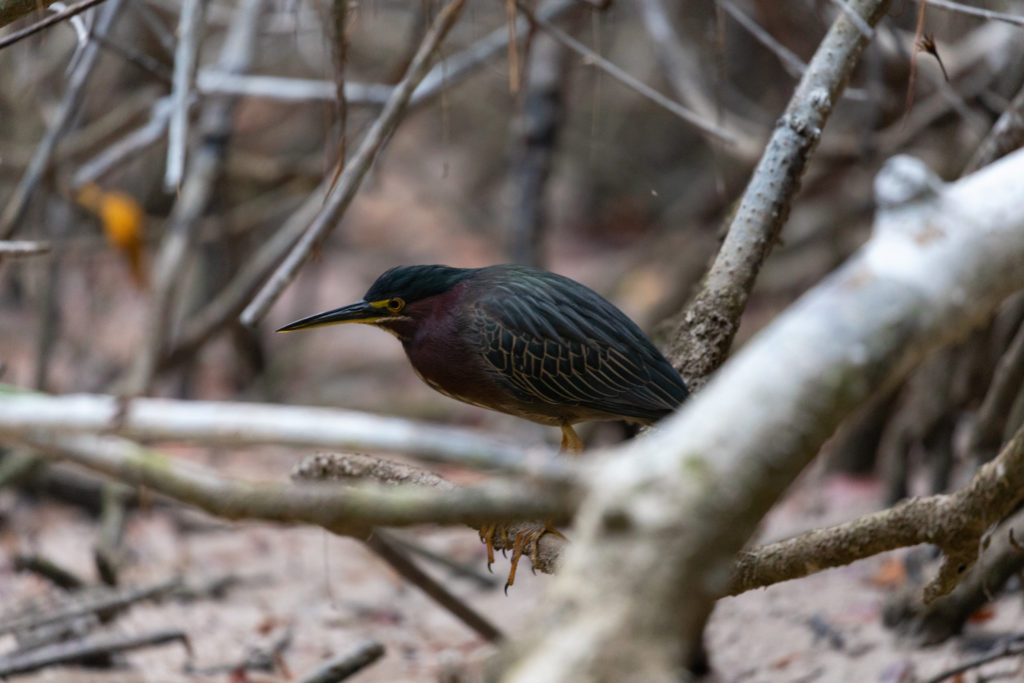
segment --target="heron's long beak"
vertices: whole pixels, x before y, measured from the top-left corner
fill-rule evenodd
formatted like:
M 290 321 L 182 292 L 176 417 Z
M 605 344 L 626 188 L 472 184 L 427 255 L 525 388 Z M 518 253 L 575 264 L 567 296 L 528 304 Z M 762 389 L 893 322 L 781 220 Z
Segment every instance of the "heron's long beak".
M 309 316 L 293 322 L 277 330 L 277 332 L 285 332 L 337 324 L 350 323 L 373 323 L 387 316 L 387 311 L 364 300 L 343 307 Z

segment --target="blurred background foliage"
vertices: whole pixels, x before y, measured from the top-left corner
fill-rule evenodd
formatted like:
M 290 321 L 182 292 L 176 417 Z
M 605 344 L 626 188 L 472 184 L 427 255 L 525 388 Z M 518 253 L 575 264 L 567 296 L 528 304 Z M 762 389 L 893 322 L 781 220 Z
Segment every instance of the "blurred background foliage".
M 575 277 L 614 300 L 652 334 L 685 303 L 714 252 L 721 229 L 794 85 L 799 64 L 808 60 L 839 9 L 827 0 L 709 2 L 662 3 L 681 48 L 691 59 L 684 86 L 713 104 L 725 126 L 742 131 L 751 145 L 740 151 L 724 148 L 577 55 L 538 48 L 541 31 L 520 32 L 516 56 L 523 69 L 515 88 L 506 50 L 407 114 L 341 223 L 257 330 L 229 324 L 177 365 L 161 373 L 157 387 L 160 394 L 208 398 L 241 397 L 334 405 L 519 430 L 531 427 L 438 397 L 420 384 L 402 361 L 399 345 L 370 329 L 332 329 L 301 336 L 272 335 L 271 329 L 302 315 L 357 299 L 378 273 L 398 263 L 440 262 L 467 267 L 523 259 Z M 52 255 L 0 264 L 0 350 L 8 382 L 57 392 L 118 390 L 140 349 L 152 296 L 150 270 L 178 195 L 163 188 L 167 135 L 123 158 L 87 184 L 79 183 L 83 167 L 153 119 L 158 100 L 169 93 L 179 4 L 162 0 L 127 2 L 107 36 L 77 112 L 14 230 L 17 238 L 53 240 Z M 922 28 L 935 39 L 949 82 L 932 55 L 916 52 L 917 4 L 899 1 L 883 21 L 815 153 L 783 237 L 766 265 L 741 330 L 740 343 L 847 256 L 868 234 L 872 209 L 872 177 L 883 160 L 898 152 L 921 156 L 946 179 L 956 178 L 1022 82 L 1024 45 L 1019 28 L 929 7 Z M 226 285 L 337 164 L 340 137 L 351 151 L 380 109 L 350 102 L 343 131 L 333 97 L 289 102 L 271 95 L 240 98 L 226 149 L 226 166 L 202 219 L 196 248 L 180 273 L 172 336 Z M 72 25 L 65 22 L 0 51 L 0 198 L 10 199 L 63 99 L 80 49 Z M 440 3 L 365 0 L 348 4 L 345 78 L 349 83 L 394 84 Z M 335 77 L 331 3 L 276 0 L 262 18 L 251 74 L 331 82 Z M 638 2 L 614 2 L 603 8 L 579 1 L 557 23 L 601 55 L 664 94 L 674 91 Z M 553 121 L 538 144 L 549 152 L 550 175 L 531 186 L 523 161 L 528 118 L 538 106 L 529 68 L 544 58 L 557 68 Z M 472 0 L 443 46 L 441 58 L 456 56 L 489 32 L 507 27 L 504 3 Z M 215 63 L 234 11 L 233 2 L 209 2 L 201 33 L 199 71 Z M 213 95 L 201 94 L 192 110 L 188 158 L 199 143 L 198 114 Z M 735 18 L 741 14 L 792 56 L 766 46 Z

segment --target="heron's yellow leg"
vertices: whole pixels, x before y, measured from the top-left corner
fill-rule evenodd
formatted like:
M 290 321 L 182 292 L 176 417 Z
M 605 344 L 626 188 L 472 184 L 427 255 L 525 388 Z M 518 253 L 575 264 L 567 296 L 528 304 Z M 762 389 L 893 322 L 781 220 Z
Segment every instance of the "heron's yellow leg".
M 561 451 L 569 455 L 575 456 L 583 451 L 583 442 L 570 423 L 561 425 L 562 434 Z

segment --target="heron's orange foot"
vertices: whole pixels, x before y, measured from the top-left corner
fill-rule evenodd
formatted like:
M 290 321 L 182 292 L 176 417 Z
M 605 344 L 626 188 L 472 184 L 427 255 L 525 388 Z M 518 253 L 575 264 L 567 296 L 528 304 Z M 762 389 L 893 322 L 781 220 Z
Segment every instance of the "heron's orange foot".
M 505 593 L 514 583 L 519 561 L 525 555 L 529 557 L 534 568 L 539 560 L 539 540 L 546 534 L 550 533 L 565 538 L 563 534 L 552 526 L 549 521 L 542 524 L 530 525 L 518 531 L 513 541 L 509 543 L 508 528 L 500 525 L 486 525 L 481 528 L 481 538 L 487 546 L 488 552 L 488 569 L 493 561 L 494 538 L 499 538 L 501 550 L 511 549 L 512 553 L 510 570 L 505 587 Z
M 493 524 L 485 524 L 480 527 L 479 534 L 480 539 L 485 544 L 487 551 L 487 567 L 490 572 L 494 560 L 494 542 L 496 535 L 500 542 L 500 548 L 503 552 L 510 547 L 507 528 L 501 525 Z

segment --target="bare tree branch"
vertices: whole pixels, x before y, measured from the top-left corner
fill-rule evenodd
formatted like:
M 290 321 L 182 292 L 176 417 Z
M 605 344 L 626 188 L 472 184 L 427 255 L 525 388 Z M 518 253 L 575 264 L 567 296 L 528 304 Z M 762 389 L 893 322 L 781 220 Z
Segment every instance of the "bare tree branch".
M 333 81 L 264 75 L 249 75 L 231 74 L 210 68 L 200 69 L 196 77 L 196 87 L 201 93 L 218 94 L 227 94 L 250 97 L 259 97 L 277 100 L 298 102 L 309 101 L 333 102 L 336 98 L 336 85 Z M 381 106 L 394 91 L 391 85 L 348 82 L 344 83 L 344 95 L 351 105 Z
M 558 481 L 572 477 L 576 463 L 555 457 L 547 448 L 525 450 L 519 445 L 472 431 L 448 428 L 397 418 L 333 409 L 260 404 L 137 398 L 126 403 L 112 396 L 82 394 L 56 397 L 37 394 L 0 392 L 0 430 L 23 437 L 42 432 L 53 434 L 116 434 L 139 440 L 185 441 L 225 445 L 276 444 L 294 447 L 345 450 L 371 449 L 406 453 L 455 464 L 492 467 Z
M 965 575 L 976 559 L 982 537 L 990 527 L 1012 511 L 1024 497 L 1024 430 L 1020 430 L 996 458 L 983 466 L 968 485 L 953 494 L 909 499 L 895 507 L 829 528 L 812 530 L 790 539 L 740 553 L 729 594 L 734 594 L 843 565 L 881 552 L 922 543 L 930 543 L 939 547 L 947 558 L 941 571 L 924 590 L 926 602 L 949 592 Z
M 168 130 L 168 142 L 167 157 L 164 180 L 164 190 L 173 192 L 178 190 L 184 173 L 185 161 L 185 150 L 187 141 L 189 100 L 196 72 L 206 0 L 183 0 L 177 34 L 178 39 L 175 56 L 171 100 L 171 109 Z
M 361 454 L 351 453 L 319 453 L 303 459 L 292 471 L 292 478 L 307 481 L 359 482 L 366 481 L 389 485 L 397 484 L 427 486 L 444 490 L 454 490 L 458 487 L 431 471 Z M 523 554 L 530 558 L 533 570 L 548 574 L 554 573 L 561 555 L 568 541 L 564 536 L 547 533 L 533 540 L 537 547 L 528 547 Z M 496 534 L 491 543 L 494 550 L 513 550 L 515 538 L 522 532 L 536 532 L 538 522 L 526 520 L 505 525 L 504 534 Z M 479 532 L 480 525 L 470 525 Z
M 844 417 L 878 389 L 903 374 L 927 352 L 946 344 L 992 313 L 1003 298 L 1024 286 L 1024 216 L 1017 205 L 1024 191 L 1024 152 L 1019 151 L 959 182 L 945 186 L 920 163 L 901 156 L 890 161 L 875 182 L 879 209 L 872 237 L 846 265 L 808 293 L 742 349 L 706 387 L 658 429 L 603 459 L 588 478 L 588 493 L 577 515 L 572 537 L 537 628 L 515 649 L 506 681 L 618 680 L 626 676 L 644 680 L 668 680 L 686 661 L 716 599 L 729 590 L 734 558 L 761 520 Z M 948 575 L 965 561 L 956 556 L 939 577 L 937 588 L 946 588 Z
M 1000 116 L 967 164 L 962 175 L 971 173 L 1012 151 L 1019 148 L 1024 142 L 1024 86 L 1022 86 L 1009 105 Z
M 361 454 L 320 453 L 303 459 L 291 472 L 292 480 L 304 481 L 357 483 L 370 481 L 393 486 L 424 486 L 446 491 L 454 491 L 457 487 L 431 471 Z M 408 555 L 402 541 L 386 531 L 376 527 L 365 539 L 366 545 L 401 575 L 487 640 L 496 641 L 503 637 L 500 631 L 474 609 L 417 566 Z
M 285 523 L 302 523 L 318 525 L 336 534 L 365 539 L 373 526 L 402 526 L 429 521 L 444 524 L 480 524 L 490 521 L 537 519 L 565 520 L 575 505 L 575 496 L 566 488 L 555 489 L 502 482 L 450 490 L 414 485 L 386 486 L 363 484 L 356 486 L 251 482 L 228 478 L 193 463 L 184 462 L 120 437 L 42 433 L 23 436 L 0 430 L 6 440 L 35 449 L 43 456 L 67 460 L 132 485 L 144 487 L 228 520 L 255 519 Z
M 60 22 L 70 18 L 104 1 L 105 0 L 81 0 L 81 1 L 49 16 L 20 30 L 0 38 L 0 50 L 23 39 Z M 0 21 L 0 27 L 6 22 Z
M 1002 443 L 1006 421 L 1024 380 L 1024 324 L 1018 330 L 1006 351 L 999 360 L 992 381 L 978 410 L 968 436 L 967 450 L 977 462 L 986 462 L 996 453 Z
M 153 103 L 149 121 L 126 134 L 121 139 L 106 147 L 79 167 L 72 178 L 71 185 L 73 189 L 78 189 L 87 183 L 94 182 L 111 170 L 161 139 L 167 127 L 170 115 L 171 105 L 170 96 L 159 99 Z
M 725 239 L 697 295 L 680 316 L 666 356 L 696 390 L 727 357 L 750 293 L 762 265 L 775 242 L 786 220 L 806 165 L 867 40 L 845 13 L 841 13 L 820 45 L 777 125 L 734 215 Z M 888 0 L 863 0 L 855 5 L 864 19 L 873 26 L 889 5 Z

